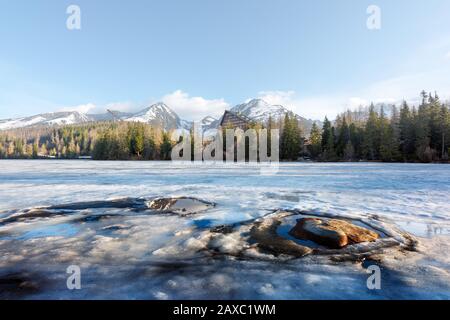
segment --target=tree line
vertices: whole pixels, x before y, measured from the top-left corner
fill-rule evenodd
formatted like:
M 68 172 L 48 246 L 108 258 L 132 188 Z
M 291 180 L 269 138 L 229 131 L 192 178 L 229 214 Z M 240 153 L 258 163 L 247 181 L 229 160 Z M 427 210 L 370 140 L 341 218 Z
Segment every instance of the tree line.
M 91 157 L 97 160 L 168 160 L 173 143 L 169 140 L 169 133 L 142 123 L 124 122 L 100 122 L 78 125 L 68 125 L 60 127 L 38 127 L 17 129 L 0 132 L 0 159 L 30 159 L 45 158 L 74 159 L 82 157 Z
M 447 162 L 450 145 L 450 106 L 441 102 L 437 94 L 422 92 L 419 107 L 410 106 L 404 101 L 401 106 L 376 106 L 372 104 L 368 107 L 342 113 L 332 122 L 325 118 L 321 127 L 315 122 L 307 138 L 298 119 L 293 113 L 287 113 L 283 119 L 270 119 L 265 123 L 251 123 L 250 127 L 255 130 L 268 129 L 268 152 L 270 157 L 271 130 L 278 129 L 280 133 L 280 143 L 279 148 L 281 160 L 292 161 L 308 158 L 319 161 L 358 161 L 363 160 L 393 162 Z M 48 158 L 71 159 L 87 156 L 97 160 L 170 160 L 172 147 L 178 142 L 170 139 L 171 133 L 144 123 L 128 122 L 98 122 L 78 125 L 69 125 L 58 127 L 33 127 L 4 131 L 0 131 L 0 159 L 25 159 Z
M 354 161 L 363 160 L 393 162 L 447 162 L 450 145 L 450 110 L 449 106 L 441 102 L 437 93 L 431 94 L 424 91 L 421 94 L 421 102 L 418 107 L 410 106 L 404 101 L 399 108 L 392 104 L 387 111 L 383 105 L 377 110 L 373 103 L 367 110 L 348 111 L 338 116 L 332 124 L 326 117 L 320 130 L 316 124 L 311 130 L 307 151 L 313 159 L 324 161 Z
M 65 126 L 56 128 L 42 127 L 24 128 L 11 130 L 0 132 L 0 158 L 7 159 L 24 159 L 48 157 L 55 158 L 73 158 L 81 156 L 89 156 L 92 152 L 97 131 L 101 125 L 87 124 L 88 125 L 70 126 Z
M 92 154 L 93 159 L 98 160 L 170 160 L 171 151 L 173 143 L 170 139 L 170 134 L 160 129 L 154 128 L 147 124 L 134 122 L 135 123 L 121 123 L 115 123 L 102 131 L 96 141 L 94 147 Z

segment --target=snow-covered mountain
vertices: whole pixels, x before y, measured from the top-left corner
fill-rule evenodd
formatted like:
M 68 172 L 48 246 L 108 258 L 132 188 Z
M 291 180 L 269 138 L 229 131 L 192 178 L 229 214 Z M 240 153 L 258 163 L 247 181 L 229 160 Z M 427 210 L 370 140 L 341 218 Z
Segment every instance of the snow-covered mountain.
M 271 115 L 274 120 L 285 116 L 284 115 L 290 111 L 284 107 L 280 105 L 270 105 L 265 101 L 261 99 L 253 99 L 246 103 L 241 104 L 237 105 L 231 109 L 231 111 L 246 117 L 254 121 L 260 122 L 264 122 L 268 120 Z
M 180 129 L 184 129 L 189 130 L 191 126 L 190 122 L 183 120 L 171 109 L 163 103 L 157 103 L 137 113 L 130 117 L 125 119 L 125 121 L 137 122 L 141 122 L 145 123 L 162 128 L 165 130 Z
M 176 113 L 163 103 L 157 103 L 136 113 L 128 113 L 113 111 L 114 117 L 111 113 L 95 114 L 86 115 L 75 111 L 71 112 L 60 112 L 41 114 L 35 116 L 12 119 L 0 120 L 0 130 L 6 130 L 36 126 L 68 125 L 92 122 L 119 120 L 134 122 L 142 122 L 168 130 L 176 129 L 187 130 L 191 129 L 192 123 L 188 121 L 180 119 Z
M 253 99 L 246 103 L 241 104 L 237 105 L 230 110 L 236 113 L 249 119 L 253 121 L 260 122 L 267 122 L 271 116 L 274 121 L 283 119 L 285 115 L 291 111 L 283 106 L 279 105 L 272 105 L 261 99 Z M 296 114 L 294 114 L 298 120 L 303 130 L 305 135 L 308 135 L 314 122 L 315 122 L 319 125 L 321 125 L 319 121 L 314 121 L 300 116 Z
M 160 102 L 152 105 L 136 113 L 128 113 L 112 111 L 114 117 L 111 113 L 97 114 L 83 114 L 75 111 L 71 112 L 60 112 L 41 114 L 35 116 L 4 120 L 0 120 L 0 130 L 4 130 L 20 128 L 43 125 L 44 126 L 77 124 L 89 122 L 118 120 L 133 122 L 140 122 L 149 124 L 156 127 L 159 127 L 167 131 L 174 130 L 188 131 L 192 128 L 193 122 L 187 121 L 180 118 L 170 107 L 165 104 Z M 282 105 L 272 105 L 260 99 L 255 99 L 245 103 L 237 105 L 230 110 L 245 117 L 250 120 L 258 122 L 266 122 L 271 117 L 276 121 L 283 118 L 286 113 L 291 112 Z M 200 121 L 200 125 L 203 132 L 212 132 L 219 127 L 220 119 L 216 119 L 208 115 Z M 314 121 L 295 115 L 303 128 L 304 134 L 308 135 Z M 319 126 L 322 123 L 318 122 Z
M 75 124 L 87 122 L 92 120 L 86 115 L 75 111 L 73 112 L 58 112 L 35 115 L 35 116 L 12 119 L 0 120 L 0 130 L 4 130 L 20 128 L 41 125 L 62 125 Z

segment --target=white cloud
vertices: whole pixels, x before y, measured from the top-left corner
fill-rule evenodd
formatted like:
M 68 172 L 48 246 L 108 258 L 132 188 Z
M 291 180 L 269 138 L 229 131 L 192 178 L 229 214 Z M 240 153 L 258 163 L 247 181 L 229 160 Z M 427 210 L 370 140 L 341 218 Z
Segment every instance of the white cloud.
M 258 97 L 262 99 L 268 103 L 274 105 L 283 105 L 287 103 L 285 102 L 292 102 L 295 98 L 295 91 L 262 91 L 258 93 Z
M 346 99 L 342 96 L 338 95 L 301 97 L 295 91 L 289 90 L 291 91 L 262 91 L 258 93 L 258 98 L 262 99 L 270 104 L 281 105 L 304 117 L 316 120 L 321 120 L 326 116 L 332 118 L 340 112 L 345 111 L 346 107 L 348 104 L 348 99 Z
M 75 106 L 69 107 L 64 107 L 59 110 L 60 111 L 76 111 L 82 113 L 89 113 L 94 111 L 97 107 L 95 104 L 91 103 L 86 103 L 88 104 L 83 104 Z
M 58 111 L 75 111 L 86 114 L 92 114 L 105 113 L 108 109 L 116 111 L 127 112 L 134 112 L 138 111 L 138 107 L 135 103 L 129 102 L 112 102 L 114 103 L 109 103 L 105 105 L 99 105 L 92 103 L 83 104 L 75 106 L 63 107 L 58 109 Z
M 224 110 L 229 108 L 230 105 L 222 99 L 215 99 L 209 100 L 202 97 L 192 97 L 187 93 L 180 90 L 177 90 L 172 93 L 165 95 L 161 100 L 176 112 L 182 119 L 195 120 L 200 120 L 207 116 L 219 117 L 223 114 Z
M 448 99 L 450 96 L 450 77 L 448 77 L 449 70 L 441 69 L 436 69 L 425 72 L 413 72 L 396 77 L 388 79 L 375 83 L 363 91 L 363 96 L 367 97 L 371 97 L 371 101 L 378 102 L 400 103 L 401 101 L 405 100 L 412 104 L 416 104 L 419 100 L 420 91 L 424 90 L 434 92 L 436 90 L 442 99 Z
M 351 108 L 356 108 L 360 106 L 364 106 L 369 104 L 368 100 L 364 99 L 360 97 L 351 97 L 350 99 L 349 97 L 348 107 Z
M 450 59 L 450 51 L 448 52 L 447 53 L 445 56 L 447 59 Z

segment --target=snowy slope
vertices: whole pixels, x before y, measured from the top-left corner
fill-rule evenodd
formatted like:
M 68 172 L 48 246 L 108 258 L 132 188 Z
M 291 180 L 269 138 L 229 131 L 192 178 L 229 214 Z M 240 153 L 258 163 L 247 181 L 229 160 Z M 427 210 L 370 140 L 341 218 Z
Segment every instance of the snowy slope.
M 29 117 L 20 118 L 14 119 L 0 120 L 0 130 L 5 130 L 12 129 L 21 128 L 39 125 L 62 125 L 83 123 L 91 121 L 89 117 L 81 113 L 77 112 L 57 112 L 51 113 L 41 114 Z
M 191 126 L 189 122 L 181 119 L 179 117 L 173 110 L 163 103 L 157 103 L 137 113 L 130 117 L 125 119 L 125 121 L 136 122 L 141 122 L 145 123 L 162 128 L 165 130 L 180 129 L 184 129 L 189 130 Z
M 284 107 L 280 105 L 271 105 L 261 99 L 254 99 L 246 103 L 240 104 L 232 108 L 231 111 L 237 113 L 255 121 L 262 122 L 266 122 L 271 115 L 274 120 L 284 116 L 284 115 L 290 111 Z

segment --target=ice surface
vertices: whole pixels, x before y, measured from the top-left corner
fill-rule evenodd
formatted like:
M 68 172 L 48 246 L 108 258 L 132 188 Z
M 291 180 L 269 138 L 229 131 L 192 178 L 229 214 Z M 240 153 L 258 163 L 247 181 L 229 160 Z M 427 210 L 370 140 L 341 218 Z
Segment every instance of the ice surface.
M 0 225 L 0 278 L 4 284 L 10 280 L 31 284 L 28 290 L 17 291 L 0 286 L 0 298 L 49 298 L 201 299 L 242 298 L 271 299 L 361 299 L 450 298 L 450 167 L 446 165 L 402 164 L 317 164 L 313 163 L 281 164 L 277 175 L 260 175 L 259 168 L 232 164 L 220 165 L 186 165 L 164 162 L 34 161 L 0 160 L 0 220 L 27 208 L 54 206 L 71 203 L 129 198 L 178 197 L 192 197 L 217 204 L 207 210 L 189 216 L 152 214 L 125 207 L 87 208 L 69 211 L 65 214 L 13 221 Z M 389 249 L 365 263 L 335 262 L 326 257 L 310 256 L 300 259 L 282 259 L 261 253 L 248 245 L 244 225 L 241 235 L 234 233 L 219 233 L 212 237 L 209 228 L 258 219 L 280 208 L 295 209 L 308 213 L 362 220 L 369 219 L 388 233 L 390 229 L 399 228 L 414 235 L 419 241 L 419 252 L 398 251 Z M 366 289 L 367 267 L 371 262 L 382 266 L 382 289 L 374 291 Z M 79 264 L 82 271 L 82 290 L 66 290 L 66 267 Z M 243 247 L 247 249 L 247 258 L 235 256 Z

